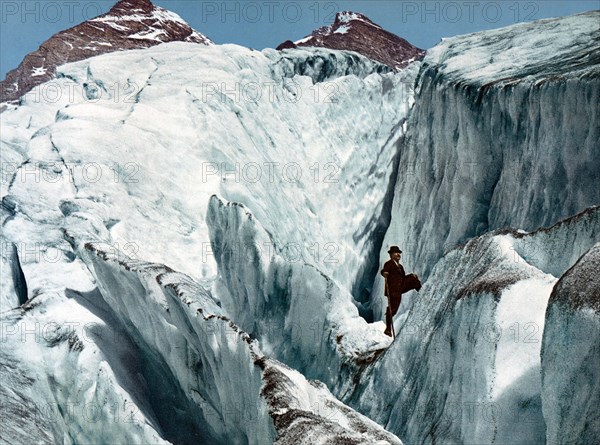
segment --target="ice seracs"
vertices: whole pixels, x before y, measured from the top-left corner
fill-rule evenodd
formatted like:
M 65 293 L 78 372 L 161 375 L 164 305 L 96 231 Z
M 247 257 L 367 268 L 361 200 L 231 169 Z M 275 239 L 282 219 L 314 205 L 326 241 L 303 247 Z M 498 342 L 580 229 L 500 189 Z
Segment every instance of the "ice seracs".
M 194 338 L 200 313 L 227 317 L 226 289 L 211 289 L 217 271 L 205 218 L 212 193 L 245 203 L 264 224 L 275 241 L 262 249 L 284 246 L 286 260 L 298 245 L 313 274 L 319 262 L 332 271 L 351 317 L 366 327 L 367 323 L 359 317 L 348 293 L 356 270 L 362 266 L 378 221 L 356 235 L 356 228 L 332 217 L 332 206 L 365 226 L 381 211 L 401 127 L 396 126 L 408 113 L 407 91 L 401 85 L 414 80 L 417 68 L 398 74 L 359 54 L 325 49 L 258 52 L 234 45 L 202 46 L 184 42 L 171 42 L 148 49 L 116 52 L 60 66 L 54 84 L 61 90 L 59 100 L 47 102 L 40 85 L 2 113 L 2 152 L 15 170 L 2 184 L 3 247 L 15 245 L 17 250 L 2 250 L 8 267 L 3 269 L 3 322 L 32 323 L 54 319 L 59 327 L 69 323 L 54 312 L 65 308 L 80 323 L 96 323 L 100 335 L 111 329 L 123 335 L 122 348 L 89 335 L 82 351 L 70 350 L 67 335 L 58 350 L 37 344 L 35 351 L 60 367 L 77 360 L 73 375 L 63 375 L 57 384 L 64 396 L 58 406 L 85 395 L 90 403 L 131 401 L 140 414 L 139 424 L 123 423 L 123 430 L 103 428 L 111 420 L 108 408 L 98 414 L 97 429 L 81 427 L 83 417 L 65 420 L 62 428 L 42 434 L 78 441 L 118 442 L 117 435 L 129 442 L 146 442 L 200 440 L 222 443 L 247 436 L 250 443 L 271 443 L 276 434 L 269 414 L 241 425 L 234 397 L 243 393 L 254 407 L 260 405 L 260 369 L 254 367 L 248 345 L 229 344 L 232 334 L 228 320 L 220 319 L 225 337 Z M 204 357 L 217 375 L 230 345 L 233 349 L 231 370 L 248 376 L 246 389 L 227 389 L 206 376 L 198 376 L 197 347 L 214 352 Z M 245 97 L 219 88 L 251 83 L 265 86 L 262 96 Z M 92 380 L 102 366 L 130 384 L 116 383 L 108 371 L 95 381 L 104 393 L 69 392 L 68 388 L 94 387 Z M 246 181 L 250 163 L 263 167 L 260 181 Z M 37 308 L 25 318 L 16 318 L 24 298 Z M 365 200 L 360 208 L 348 205 L 354 198 L 345 192 L 350 185 Z M 46 405 L 53 397 L 39 382 L 37 404 Z M 356 412 L 336 430 L 341 436 L 353 430 Z M 286 176 L 282 159 L 302 173 L 297 179 Z M 323 429 L 317 415 L 306 409 L 311 427 Z M 163 408 L 184 407 L 185 414 L 165 415 Z M 195 289 L 174 297 L 169 289 L 182 288 Z M 131 369 L 122 362 L 123 355 L 137 359 Z M 311 209 L 309 224 L 301 228 L 297 221 L 305 221 L 307 208 Z M 121 355 L 106 357 L 97 351 L 121 351 Z M 26 366 L 27 360 L 16 352 L 12 357 Z M 11 348 L 17 349 L 20 335 L 14 334 Z M 264 350 L 270 353 L 269 339 L 265 337 Z M 235 413 L 222 420 L 219 412 Z M 144 388 L 131 399 L 133 388 Z M 40 376 L 52 371 L 38 367 Z M 31 245 L 38 254 L 26 255 Z M 378 173 L 364 181 L 369 170 Z M 349 334 L 339 345 L 348 345 Z M 75 382 L 75 371 L 83 376 Z

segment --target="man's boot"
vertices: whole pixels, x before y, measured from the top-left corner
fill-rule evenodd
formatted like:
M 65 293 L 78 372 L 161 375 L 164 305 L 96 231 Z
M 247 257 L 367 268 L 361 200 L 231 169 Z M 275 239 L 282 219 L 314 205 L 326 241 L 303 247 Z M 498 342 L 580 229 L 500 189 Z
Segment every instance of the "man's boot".
M 384 332 L 384 334 L 385 334 L 391 337 L 392 335 L 392 319 L 390 311 L 390 310 L 389 306 L 386 311 L 386 328 Z

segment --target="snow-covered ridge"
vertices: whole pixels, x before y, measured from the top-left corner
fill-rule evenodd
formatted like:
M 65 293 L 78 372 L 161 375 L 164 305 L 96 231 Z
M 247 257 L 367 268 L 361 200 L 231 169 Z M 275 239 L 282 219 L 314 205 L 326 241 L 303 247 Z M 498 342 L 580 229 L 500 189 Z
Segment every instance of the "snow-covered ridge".
M 285 50 L 298 47 L 323 47 L 335 49 L 355 51 L 381 63 L 397 71 L 405 68 L 412 62 L 423 58 L 425 51 L 417 48 L 404 39 L 385 30 L 362 14 L 349 11 L 343 11 L 337 13 L 332 24 L 316 29 L 309 35 L 293 42 L 289 40 L 277 46 L 277 50 Z
M 327 445 L 337 443 L 364 445 L 402 445 L 401 441 L 392 434 L 384 430 L 373 421 L 349 408 L 334 397 L 324 384 L 318 381 L 308 380 L 297 371 L 270 359 L 260 359 L 256 361 L 263 371 L 264 384 L 261 394 L 269 404 L 269 409 L 278 433 L 278 438 L 274 445 Z
M 542 228 L 529 233 L 521 231 L 512 231 L 511 236 L 515 238 L 514 245 L 515 254 L 521 257 L 534 266 L 547 273 L 560 277 L 580 259 L 596 242 L 600 241 L 600 206 L 593 206 L 576 215 L 565 219 L 547 228 Z
M 425 70 L 430 68 L 448 82 L 459 82 L 477 87 L 494 85 L 503 86 L 525 81 L 536 84 L 579 77 L 600 78 L 600 30 L 597 25 L 600 20 L 600 11 L 590 11 L 568 17 L 545 19 L 527 23 L 521 23 L 498 29 L 447 38 L 430 50 L 423 61 Z
M 341 11 L 336 14 L 335 20 L 340 22 L 347 23 L 353 21 L 360 21 L 376 27 L 381 29 L 381 27 L 373 22 L 364 15 L 359 13 L 357 13 L 350 11 Z
M 371 21 L 369 18 L 362 14 L 349 11 L 342 11 L 337 13 L 332 24 L 320 28 L 316 30 L 310 35 L 302 39 L 296 41 L 293 43 L 298 44 L 305 43 L 310 45 L 313 44 L 320 43 L 324 37 L 328 36 L 335 33 L 340 33 L 344 34 L 349 31 L 352 27 L 353 22 L 362 22 L 368 26 L 377 28 L 381 31 L 383 28 Z M 340 28 L 345 31 L 340 32 Z
M 149 8 L 143 8 L 126 9 L 132 7 L 127 3 L 134 3 L 130 1 L 126 1 L 112 9 L 110 13 L 105 15 L 90 19 L 90 22 L 101 22 L 111 24 L 108 22 L 124 21 L 122 22 L 133 21 L 143 22 L 146 21 L 155 20 L 159 22 L 166 21 L 176 22 L 182 24 L 186 24 L 186 22 L 177 14 L 160 7 L 153 6 L 149 1 L 140 1 L 144 4 L 148 4 Z M 137 14 L 127 14 L 130 12 L 137 11 L 141 12 Z

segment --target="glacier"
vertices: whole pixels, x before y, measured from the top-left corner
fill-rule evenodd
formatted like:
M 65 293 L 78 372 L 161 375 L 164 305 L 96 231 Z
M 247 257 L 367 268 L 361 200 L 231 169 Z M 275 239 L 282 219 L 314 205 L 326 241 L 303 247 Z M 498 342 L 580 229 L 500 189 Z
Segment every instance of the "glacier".
M 382 228 L 378 221 L 385 205 L 387 183 L 394 169 L 395 144 L 410 106 L 410 85 L 417 71 L 416 66 L 399 75 L 362 56 L 349 52 L 292 50 L 284 55 L 269 49 L 261 53 L 233 45 L 206 47 L 183 43 L 171 43 L 144 50 L 110 54 L 59 67 L 56 81 L 41 85 L 2 112 L 3 179 L 2 184 L 3 247 L 2 332 L 10 362 L 31 365 L 31 383 L 15 395 L 6 394 L 6 401 L 25 400 L 37 411 L 3 433 L 3 440 L 14 442 L 51 407 L 51 423 L 38 422 L 39 436 L 48 442 L 169 443 L 271 443 L 277 436 L 281 443 L 293 443 L 299 432 L 331 430 L 329 437 L 351 437 L 358 443 L 401 443 L 397 438 L 341 403 L 316 383 L 288 386 L 290 417 L 284 414 L 278 398 L 271 418 L 267 392 L 261 399 L 261 387 L 267 383 L 254 361 L 260 355 L 256 346 L 223 343 L 232 334 L 225 302 L 227 293 L 215 280 L 217 269 L 205 219 L 212 194 L 247 203 L 269 224 L 268 228 L 285 247 L 288 261 L 295 247 L 309 264 L 323 264 L 336 274 L 342 288 L 350 288 L 355 273 L 335 266 L 343 260 L 357 269 L 369 260 L 360 251 L 374 249 L 371 233 Z M 172 289 L 190 285 L 189 294 L 200 301 L 207 317 L 217 314 L 224 328 L 221 336 L 206 344 L 198 335 L 202 327 Z M 369 229 L 356 233 L 356 224 L 342 224 L 328 212 L 334 207 Z M 263 175 L 254 182 L 246 181 L 247 165 L 263 167 Z M 247 99 L 235 88 L 259 87 L 264 94 Z M 365 199 L 362 207 L 350 206 L 349 187 Z M 303 393 L 318 405 L 292 402 Z M 313 214 L 300 231 L 296 221 L 305 220 L 307 205 Z M 290 373 L 269 361 L 268 372 Z M 231 387 L 235 375 L 246 375 L 237 389 Z M 381 160 L 375 169 L 363 160 L 373 157 Z M 46 357 L 38 367 L 27 358 L 31 356 Z M 157 275 L 175 282 L 156 286 Z M 289 418 L 276 431 L 274 418 Z M 229 360 L 232 366 L 229 376 L 220 368 Z M 243 422 L 244 406 L 255 408 Z M 47 89 L 56 88 L 59 93 L 49 100 Z M 287 177 L 281 160 L 292 166 Z M 174 406 L 180 407 L 174 415 L 165 413 Z M 369 181 L 358 181 L 371 170 Z M 329 67 L 325 78 L 320 63 Z M 278 218 L 268 218 L 278 208 Z
M 600 217 L 595 150 L 598 145 L 598 11 L 446 39 L 399 73 L 356 53 L 316 48 L 257 51 L 234 45 L 202 46 L 181 42 L 99 56 L 59 67 L 56 80 L 40 85 L 0 114 L 2 129 L 2 292 L 1 307 L 2 343 L 0 399 L 8 426 L 0 431 L 5 442 L 76 443 L 396 444 L 407 443 L 586 443 L 600 436 L 594 405 L 598 398 L 598 250 Z M 389 244 L 401 244 L 406 270 L 422 275 L 424 288 L 405 297 L 396 321 L 396 340 L 384 336 L 382 284 L 377 272 Z

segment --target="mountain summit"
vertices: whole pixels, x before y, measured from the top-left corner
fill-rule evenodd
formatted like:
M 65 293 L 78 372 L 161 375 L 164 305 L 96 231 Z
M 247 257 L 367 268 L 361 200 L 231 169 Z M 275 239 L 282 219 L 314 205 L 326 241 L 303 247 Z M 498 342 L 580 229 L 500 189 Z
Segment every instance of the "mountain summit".
M 281 44 L 276 48 L 279 50 L 298 47 L 324 47 L 334 49 L 355 51 L 377 61 L 396 69 L 402 69 L 413 61 L 422 59 L 426 52 L 414 46 L 404 39 L 385 30 L 362 14 L 349 11 L 337 12 L 332 25 L 322 27 L 317 29 L 307 36 L 294 42 L 289 40 Z
M 0 102 L 16 100 L 36 86 L 53 78 L 57 66 L 67 63 L 81 60 L 105 53 L 131 49 L 146 48 L 165 42 L 182 41 L 203 44 L 212 44 L 211 40 L 193 29 L 175 13 L 156 6 L 149 0 L 121 0 L 114 5 L 108 13 L 99 16 L 56 34 L 46 41 L 35 51 L 28 54 L 17 68 L 7 73 L 6 79 L 0 83 Z

